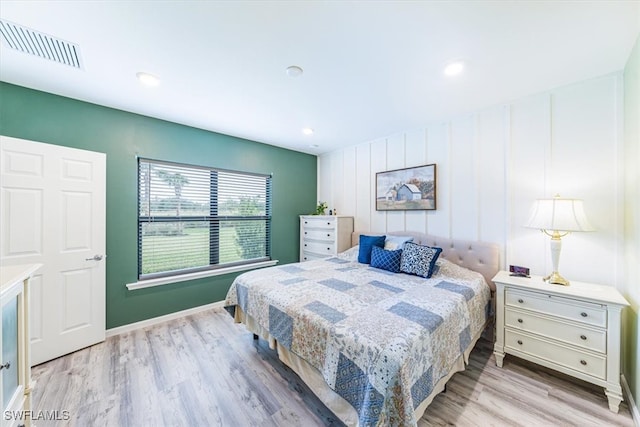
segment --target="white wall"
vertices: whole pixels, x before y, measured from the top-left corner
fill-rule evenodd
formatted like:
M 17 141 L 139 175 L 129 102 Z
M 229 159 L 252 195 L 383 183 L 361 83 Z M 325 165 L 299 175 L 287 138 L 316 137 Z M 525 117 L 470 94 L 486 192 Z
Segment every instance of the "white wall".
M 630 303 L 630 308 L 626 311 L 624 332 L 625 344 L 623 371 L 628 383 L 635 398 L 636 405 L 635 410 L 636 424 L 640 424 L 640 358 L 638 350 L 640 338 L 640 206 L 640 36 L 636 42 L 624 71 L 624 107 L 625 121 L 624 125 L 625 141 L 625 226 L 624 232 L 625 240 L 624 252 L 625 256 L 625 279 L 621 291 Z
M 427 124 L 425 128 L 407 131 L 319 156 L 318 200 L 325 201 L 341 215 L 354 215 L 356 231 L 384 232 L 408 230 L 461 239 L 476 239 L 500 244 L 503 249 L 503 265 L 514 264 L 529 266 L 534 274 L 547 274 L 551 267 L 548 237 L 539 232 L 522 226 L 535 199 L 552 197 L 556 192 L 565 197 L 583 198 L 588 218 L 598 231 L 587 233 L 575 233 L 564 238 L 559 270 L 565 278 L 614 285 L 622 277 L 623 181 L 622 73 L 616 73 L 532 96 L 442 122 Z M 437 211 L 379 212 L 375 210 L 375 173 L 383 171 L 432 163 L 437 165 Z

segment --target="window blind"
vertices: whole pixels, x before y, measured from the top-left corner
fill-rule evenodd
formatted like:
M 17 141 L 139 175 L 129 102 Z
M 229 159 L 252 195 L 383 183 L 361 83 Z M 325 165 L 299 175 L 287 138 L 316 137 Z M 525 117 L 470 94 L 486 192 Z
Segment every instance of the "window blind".
M 271 176 L 267 175 L 225 170 L 145 159 L 138 159 L 138 227 L 139 279 L 146 279 L 227 266 L 265 261 L 270 259 L 271 188 Z

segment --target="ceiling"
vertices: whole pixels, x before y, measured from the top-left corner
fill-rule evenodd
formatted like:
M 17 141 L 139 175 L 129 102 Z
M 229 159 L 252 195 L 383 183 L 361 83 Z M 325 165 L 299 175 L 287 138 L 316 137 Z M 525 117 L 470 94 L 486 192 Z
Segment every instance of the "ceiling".
M 303 152 L 318 154 L 357 144 L 550 89 L 623 69 L 640 29 L 640 2 L 634 1 L 218 1 L 0 1 L 0 18 L 79 45 L 82 70 L 10 49 L 4 43 L 0 48 L 0 79 L 5 82 Z M 465 71 L 454 78 L 443 75 L 443 66 L 455 59 L 465 60 Z M 135 77 L 140 70 L 160 77 L 161 84 L 152 88 L 141 85 Z M 290 78 L 284 70 L 294 64 L 305 70 L 300 77 Z M 311 136 L 301 133 L 306 126 L 315 130 Z

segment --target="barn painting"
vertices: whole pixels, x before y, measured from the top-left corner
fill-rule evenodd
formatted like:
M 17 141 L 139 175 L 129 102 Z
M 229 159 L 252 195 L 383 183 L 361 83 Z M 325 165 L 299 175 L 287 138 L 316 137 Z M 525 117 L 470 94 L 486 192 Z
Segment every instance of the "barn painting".
M 436 164 L 415 167 L 395 170 L 376 173 L 376 210 L 436 210 Z

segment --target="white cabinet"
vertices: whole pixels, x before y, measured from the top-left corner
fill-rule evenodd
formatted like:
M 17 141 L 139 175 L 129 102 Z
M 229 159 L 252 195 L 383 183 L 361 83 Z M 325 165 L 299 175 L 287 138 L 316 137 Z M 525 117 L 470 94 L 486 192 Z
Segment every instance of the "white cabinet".
M 2 404 L 2 426 L 8 426 L 30 425 L 31 395 L 31 385 L 29 347 L 29 325 L 28 321 L 29 281 L 34 272 L 40 268 L 40 264 L 32 264 L 7 267 L 0 267 L 0 400 Z
M 589 283 L 573 282 L 568 286 L 548 284 L 539 276 L 528 278 L 514 277 L 503 271 L 493 278 L 496 288 L 496 340 L 494 351 L 497 366 L 502 367 L 505 354 L 511 354 L 595 384 L 604 387 L 611 411 L 616 412 L 622 399 L 620 381 L 621 311 L 628 303 L 615 288 Z
M 343 216 L 313 215 L 300 216 L 300 262 L 305 261 L 323 258 L 334 255 L 351 247 L 351 235 L 353 231 L 353 217 Z

